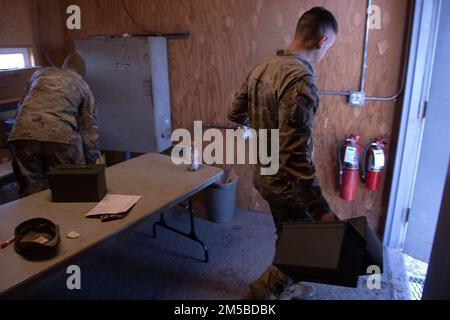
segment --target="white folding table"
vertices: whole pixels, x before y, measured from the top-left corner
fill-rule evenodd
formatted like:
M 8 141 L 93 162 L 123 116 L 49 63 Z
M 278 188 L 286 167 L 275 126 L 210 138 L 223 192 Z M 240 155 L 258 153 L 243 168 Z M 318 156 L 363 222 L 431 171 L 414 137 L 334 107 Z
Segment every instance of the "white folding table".
M 96 203 L 52 203 L 50 190 L 38 193 L 11 203 L 0 206 L 0 242 L 9 238 L 14 234 L 15 227 L 25 220 L 38 217 L 49 219 L 59 226 L 61 237 L 58 255 L 51 259 L 43 261 L 28 261 L 16 253 L 13 244 L 4 249 L 0 250 L 0 294 L 10 290 L 18 286 L 69 259 L 111 236 L 154 214 L 161 213 L 161 220 L 153 225 L 153 236 L 156 236 L 156 225 L 161 226 L 187 237 L 201 244 L 205 251 L 205 262 L 208 262 L 208 252 L 206 246 L 198 238 L 195 232 L 191 197 L 197 193 L 220 179 L 223 171 L 218 168 L 207 166 L 201 166 L 200 170 L 195 172 L 188 171 L 186 165 L 177 166 L 173 164 L 170 157 L 157 154 L 147 154 L 106 169 L 107 186 L 109 194 L 140 195 L 141 199 L 124 219 L 103 223 L 99 220 L 85 218 L 85 214 L 94 207 Z M 167 225 L 164 220 L 164 211 L 169 209 L 187 200 L 189 201 L 188 209 L 190 214 L 191 233 L 184 233 Z M 66 234 L 70 231 L 76 231 L 82 235 L 76 239 L 67 239 Z

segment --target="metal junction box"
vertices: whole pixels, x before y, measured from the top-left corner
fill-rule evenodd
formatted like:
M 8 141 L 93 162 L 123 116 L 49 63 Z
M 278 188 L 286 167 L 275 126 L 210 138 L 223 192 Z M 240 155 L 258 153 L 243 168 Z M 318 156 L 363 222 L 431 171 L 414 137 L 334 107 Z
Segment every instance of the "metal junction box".
M 101 150 L 143 153 L 156 152 L 161 152 L 171 147 L 171 121 L 167 39 L 163 37 L 101 37 L 76 41 L 76 50 L 86 61 L 87 74 L 86 79 L 94 94 L 98 108 L 98 120 Z

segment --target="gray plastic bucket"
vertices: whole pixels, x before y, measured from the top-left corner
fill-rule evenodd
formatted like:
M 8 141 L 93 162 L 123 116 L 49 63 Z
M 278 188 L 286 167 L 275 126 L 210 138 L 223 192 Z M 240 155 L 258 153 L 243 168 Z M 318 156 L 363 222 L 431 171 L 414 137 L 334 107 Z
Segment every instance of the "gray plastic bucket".
M 235 209 L 236 191 L 238 179 L 238 176 L 236 176 L 230 181 L 232 182 L 227 183 L 223 180 L 208 187 L 205 191 L 204 197 L 206 210 L 208 218 L 211 222 L 220 223 L 224 223 L 234 219 Z

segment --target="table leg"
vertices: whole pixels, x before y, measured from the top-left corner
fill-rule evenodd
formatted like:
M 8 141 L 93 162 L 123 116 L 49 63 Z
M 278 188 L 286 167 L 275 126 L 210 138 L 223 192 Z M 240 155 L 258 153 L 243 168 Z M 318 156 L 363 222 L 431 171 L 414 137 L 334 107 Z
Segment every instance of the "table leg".
M 187 208 L 189 212 L 190 216 L 190 221 L 191 229 L 190 233 L 185 233 L 179 230 L 167 225 L 164 217 L 164 213 L 161 213 L 159 221 L 154 223 L 152 227 L 153 232 L 152 238 L 156 238 L 157 234 L 156 233 L 156 226 L 159 226 L 169 230 L 180 235 L 188 238 L 200 244 L 204 251 L 204 258 L 203 262 L 208 263 L 209 261 L 209 253 L 207 248 L 205 244 L 198 237 L 195 231 L 195 224 L 194 213 L 193 209 L 192 198 L 189 198 Z

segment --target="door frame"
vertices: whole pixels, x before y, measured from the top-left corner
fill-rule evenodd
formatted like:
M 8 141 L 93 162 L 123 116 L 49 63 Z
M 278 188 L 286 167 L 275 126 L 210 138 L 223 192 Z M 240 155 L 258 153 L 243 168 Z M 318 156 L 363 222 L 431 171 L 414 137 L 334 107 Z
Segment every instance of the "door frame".
M 393 175 L 384 236 L 384 245 L 391 248 L 402 249 L 405 240 L 407 223 L 411 206 L 420 155 L 425 118 L 426 107 L 428 103 L 440 20 L 442 0 L 414 0 L 413 20 L 410 44 L 410 51 L 408 55 L 408 66 L 402 110 Z

